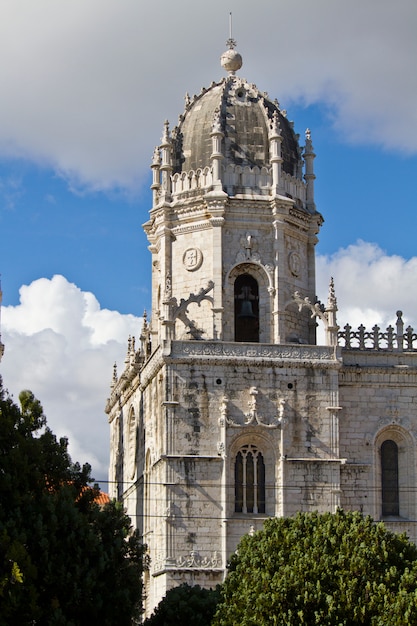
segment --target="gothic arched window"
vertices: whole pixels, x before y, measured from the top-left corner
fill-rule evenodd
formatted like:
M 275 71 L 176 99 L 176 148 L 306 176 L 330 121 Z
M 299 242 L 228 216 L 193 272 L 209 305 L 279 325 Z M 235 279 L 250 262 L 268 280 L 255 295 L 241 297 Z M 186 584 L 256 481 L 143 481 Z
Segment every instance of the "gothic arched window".
M 382 498 L 382 516 L 399 516 L 399 483 L 398 460 L 398 447 L 395 441 L 388 439 L 383 442 L 381 446 L 381 476 Z
M 235 341 L 240 342 L 259 342 L 259 291 L 258 284 L 255 278 L 248 274 L 243 274 L 238 276 L 234 284 L 234 297 L 235 337 Z
M 242 447 L 236 455 L 235 464 L 235 512 L 242 513 L 265 513 L 265 466 L 263 456 L 254 445 L 248 444 Z

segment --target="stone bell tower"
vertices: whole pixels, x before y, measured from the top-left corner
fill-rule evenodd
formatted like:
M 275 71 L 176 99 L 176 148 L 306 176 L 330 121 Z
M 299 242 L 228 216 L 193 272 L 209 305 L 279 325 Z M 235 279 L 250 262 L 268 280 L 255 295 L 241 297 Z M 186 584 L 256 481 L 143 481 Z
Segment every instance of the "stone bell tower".
M 231 41 L 221 60 L 227 75 L 192 98 L 186 96 L 185 108 L 175 129 L 165 122 L 161 142 L 153 154 L 152 208 L 145 226 L 152 256 L 152 313 L 144 321 L 139 348 L 130 340 L 123 375 L 115 374 L 107 407 L 111 431 L 110 481 L 114 484 L 114 496 L 122 500 L 148 547 L 151 562 L 146 577 L 146 609 L 147 615 L 170 588 L 185 582 L 211 588 L 223 579 L 227 561 L 242 534 L 261 527 L 265 517 L 291 514 L 298 510 L 328 510 L 339 504 L 340 466 L 338 443 L 338 372 L 340 365 L 336 345 L 336 301 L 331 288 L 327 307 L 315 301 L 315 246 L 322 218 L 314 203 L 314 151 L 309 130 L 303 147 L 279 104 L 237 74 L 243 61 Z M 327 346 L 316 346 L 316 316 L 323 320 L 327 333 Z

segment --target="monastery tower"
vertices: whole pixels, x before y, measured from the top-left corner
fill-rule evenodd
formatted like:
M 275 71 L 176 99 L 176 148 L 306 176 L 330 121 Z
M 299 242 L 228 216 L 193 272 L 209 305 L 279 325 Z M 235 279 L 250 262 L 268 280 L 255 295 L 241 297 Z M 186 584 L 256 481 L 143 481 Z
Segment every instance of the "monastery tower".
M 130 338 L 123 374 L 119 378 L 115 370 L 107 408 L 111 430 L 110 493 L 122 501 L 148 547 L 151 567 L 145 576 L 147 616 L 169 589 L 184 582 L 211 588 L 224 579 L 227 561 L 243 534 L 261 528 L 265 517 L 291 515 L 298 511 L 333 510 L 338 506 L 358 508 L 379 518 L 386 512 L 398 519 L 415 519 L 415 497 L 399 495 L 415 479 L 414 434 L 385 410 L 384 401 L 373 408 L 378 392 L 387 397 L 382 371 L 389 377 L 396 366 L 397 386 L 412 381 L 401 361 L 407 354 L 390 348 L 395 363 L 375 362 L 379 350 L 369 350 L 337 345 L 342 335 L 336 324 L 336 300 L 331 282 L 327 304 L 317 303 L 315 285 L 315 244 L 323 220 L 314 202 L 314 152 L 310 131 L 306 131 L 303 147 L 280 105 L 238 75 L 243 61 L 231 41 L 221 60 L 226 76 L 187 101 L 177 127 L 171 129 L 165 121 L 161 143 L 152 156 L 153 202 L 148 221 L 144 224 L 152 256 L 152 311 L 149 320 L 145 317 L 139 346 Z M 396 467 L 397 483 L 381 492 L 379 486 L 390 461 Z M 381 447 L 388 439 L 394 447 L 389 462 L 381 460 Z M 316 345 L 316 323 L 325 325 L 325 346 Z M 391 409 L 399 399 L 391 386 Z M 415 373 L 409 395 L 415 402 Z M 389 510 L 388 498 L 394 498 L 394 508 Z M 397 477 L 409 463 L 406 476 Z

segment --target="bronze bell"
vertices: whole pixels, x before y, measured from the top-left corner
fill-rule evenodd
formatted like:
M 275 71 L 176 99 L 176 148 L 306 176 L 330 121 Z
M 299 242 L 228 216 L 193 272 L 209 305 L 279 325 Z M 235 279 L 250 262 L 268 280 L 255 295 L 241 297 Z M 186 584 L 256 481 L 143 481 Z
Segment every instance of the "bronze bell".
M 252 303 L 250 300 L 246 299 L 244 300 L 243 300 L 241 305 L 241 309 L 238 315 L 238 319 L 245 318 L 254 318 L 258 317 L 254 314 L 253 310 Z

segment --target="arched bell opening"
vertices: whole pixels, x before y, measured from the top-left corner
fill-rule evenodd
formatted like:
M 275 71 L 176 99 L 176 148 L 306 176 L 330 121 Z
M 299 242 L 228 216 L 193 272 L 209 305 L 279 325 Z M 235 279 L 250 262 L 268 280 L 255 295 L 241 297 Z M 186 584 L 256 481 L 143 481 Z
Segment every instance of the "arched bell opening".
M 252 276 L 248 274 L 242 274 L 237 277 L 234 284 L 234 309 L 235 331 L 235 342 L 259 342 L 259 289 L 257 280 Z

